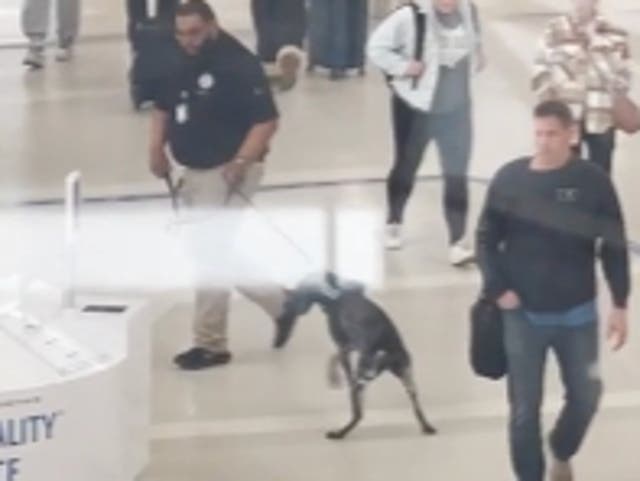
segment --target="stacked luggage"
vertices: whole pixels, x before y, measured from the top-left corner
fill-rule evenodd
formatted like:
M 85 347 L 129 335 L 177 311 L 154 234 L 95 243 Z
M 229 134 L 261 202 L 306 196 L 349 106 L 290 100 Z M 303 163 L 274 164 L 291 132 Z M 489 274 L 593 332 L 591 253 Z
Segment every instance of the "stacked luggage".
M 365 50 L 368 26 L 368 9 L 367 0 L 311 0 L 309 14 L 309 70 L 313 71 L 315 67 L 323 67 L 330 70 L 332 79 L 343 78 L 349 70 L 358 70 L 362 76 L 365 72 Z

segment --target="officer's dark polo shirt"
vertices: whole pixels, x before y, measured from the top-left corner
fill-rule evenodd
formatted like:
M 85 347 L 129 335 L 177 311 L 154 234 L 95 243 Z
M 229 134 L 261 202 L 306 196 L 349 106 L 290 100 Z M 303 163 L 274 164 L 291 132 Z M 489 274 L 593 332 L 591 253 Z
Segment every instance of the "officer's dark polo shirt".
M 208 41 L 197 56 L 191 57 L 184 55 L 182 68 L 164 83 L 156 104 L 157 108 L 169 114 L 168 141 L 176 160 L 183 165 L 196 169 L 206 169 L 219 166 L 233 159 L 253 125 L 276 119 L 278 114 L 267 80 L 259 60 L 237 40 L 225 32 L 221 32 L 215 40 Z

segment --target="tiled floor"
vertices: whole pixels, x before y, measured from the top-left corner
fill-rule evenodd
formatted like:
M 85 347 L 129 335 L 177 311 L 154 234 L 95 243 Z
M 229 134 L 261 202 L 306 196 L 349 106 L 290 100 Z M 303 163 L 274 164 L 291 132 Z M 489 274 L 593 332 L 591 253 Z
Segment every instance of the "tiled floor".
M 504 386 L 474 379 L 467 365 L 467 310 L 479 286 L 475 270 L 455 272 L 446 263 L 438 181 L 423 180 L 410 206 L 407 249 L 389 256 L 379 247 L 383 207 L 383 177 L 389 165 L 388 97 L 380 74 L 371 69 L 366 77 L 333 83 L 320 74 L 306 78 L 294 92 L 278 97 L 283 123 L 269 161 L 265 191 L 256 198 L 261 212 L 250 212 L 246 236 L 264 259 L 276 259 L 269 273 L 289 284 L 317 265 L 331 265 L 341 273 L 368 281 L 372 294 L 394 318 L 413 353 L 424 405 L 442 433 L 431 439 L 419 436 L 401 387 L 391 378 L 383 378 L 369 389 L 366 420 L 350 440 L 336 444 L 324 440 L 323 431 L 344 419 L 348 410 L 346 392 L 329 390 L 325 378 L 326 361 L 332 350 L 324 319 L 317 311 L 302 320 L 288 349 L 274 354 L 269 348 L 273 328 L 258 310 L 241 299 L 234 300 L 231 337 L 235 363 L 219 371 L 196 374 L 177 373 L 169 363 L 171 356 L 188 343 L 190 314 L 189 266 L 179 244 L 182 231 L 173 227 L 167 199 L 117 203 L 109 196 L 140 196 L 163 193 L 163 185 L 151 178 L 146 169 L 147 116 L 130 111 L 125 80 L 129 53 L 121 35 L 123 20 L 120 0 L 86 0 L 84 38 L 75 61 L 67 66 L 51 64 L 41 73 L 23 72 L 19 48 L 0 48 L 0 193 L 4 202 L 60 198 L 64 174 L 73 169 L 82 170 L 86 196 L 108 198 L 85 209 L 80 250 L 80 278 L 83 289 L 145 292 L 169 308 L 154 328 L 153 459 L 143 481 L 375 481 L 389 479 L 451 481 L 512 481 L 507 456 Z M 490 66 L 475 82 L 476 140 L 472 165 L 474 217 L 485 193 L 483 183 L 500 165 L 530 149 L 528 71 L 533 46 L 544 20 L 563 5 L 553 0 L 481 0 Z M 640 343 L 635 329 L 629 347 L 618 355 L 603 349 L 607 393 L 600 416 L 577 463 L 579 481 L 639 481 L 640 461 L 636 453 L 640 435 Z M 21 270 L 57 283 L 62 277 L 60 205 L 1 211 L 3 228 L 0 276 Z M 620 137 L 614 177 L 623 197 L 631 237 L 640 241 L 640 205 L 636 187 L 640 138 Z M 227 27 L 252 45 L 246 0 L 213 1 Z M 605 7 L 631 31 L 635 51 L 640 45 L 640 13 L 633 0 L 610 1 Z M 20 43 L 17 0 L 4 0 L 0 6 L 0 45 Z M 554 366 L 548 383 L 547 426 L 562 397 Z M 272 227 L 274 223 L 314 258 L 311 268 Z M 438 174 L 436 156 L 430 152 L 422 174 Z

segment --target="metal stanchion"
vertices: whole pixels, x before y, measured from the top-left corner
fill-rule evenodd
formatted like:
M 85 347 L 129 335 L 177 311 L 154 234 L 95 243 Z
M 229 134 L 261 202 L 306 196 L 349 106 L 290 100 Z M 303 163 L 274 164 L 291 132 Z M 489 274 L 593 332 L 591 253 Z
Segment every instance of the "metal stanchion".
M 81 174 L 77 170 L 68 174 L 65 180 L 65 229 L 64 233 L 65 249 L 64 253 L 65 259 L 66 276 L 62 302 L 63 309 L 73 309 L 76 305 L 76 270 L 77 242 L 81 201 Z

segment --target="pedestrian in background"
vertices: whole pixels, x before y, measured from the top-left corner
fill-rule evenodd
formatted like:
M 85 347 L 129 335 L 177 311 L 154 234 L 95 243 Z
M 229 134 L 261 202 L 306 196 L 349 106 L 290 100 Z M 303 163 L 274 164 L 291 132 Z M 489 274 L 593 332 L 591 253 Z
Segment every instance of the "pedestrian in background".
M 45 61 L 45 47 L 48 36 L 52 9 L 51 0 L 25 0 L 22 12 L 22 24 L 23 32 L 29 41 L 28 50 L 23 62 L 27 66 L 33 69 L 40 69 L 44 67 Z M 56 7 L 57 31 L 57 51 L 55 57 L 58 62 L 67 62 L 72 58 L 74 45 L 78 36 L 80 16 L 80 0 L 54 0 Z
M 450 264 L 460 266 L 473 260 L 473 252 L 463 244 L 469 207 L 468 181 L 467 177 L 472 147 L 472 118 L 471 75 L 474 69 L 480 70 L 484 64 L 479 17 L 475 4 L 466 0 L 421 0 L 399 8 L 382 22 L 370 37 L 368 48 L 369 57 L 388 77 L 392 93 L 392 120 L 395 149 L 394 163 L 387 180 L 387 223 L 385 244 L 388 249 L 400 249 L 403 244 L 402 228 L 405 208 L 414 187 L 416 176 L 428 144 L 433 140 L 439 148 L 441 166 L 444 178 L 444 212 L 448 228 Z
M 630 52 L 627 32 L 603 18 L 599 12 L 599 0 L 572 0 L 573 8 L 570 13 L 553 19 L 546 28 L 536 60 L 532 85 L 539 99 L 560 99 L 571 107 L 573 115 L 580 123 L 579 141 L 576 148 L 579 153 L 585 147 L 588 153 L 585 157 L 600 166 L 607 173 L 611 172 L 616 133 L 614 109 L 617 96 L 624 96 L 629 92 L 631 76 L 629 65 Z

